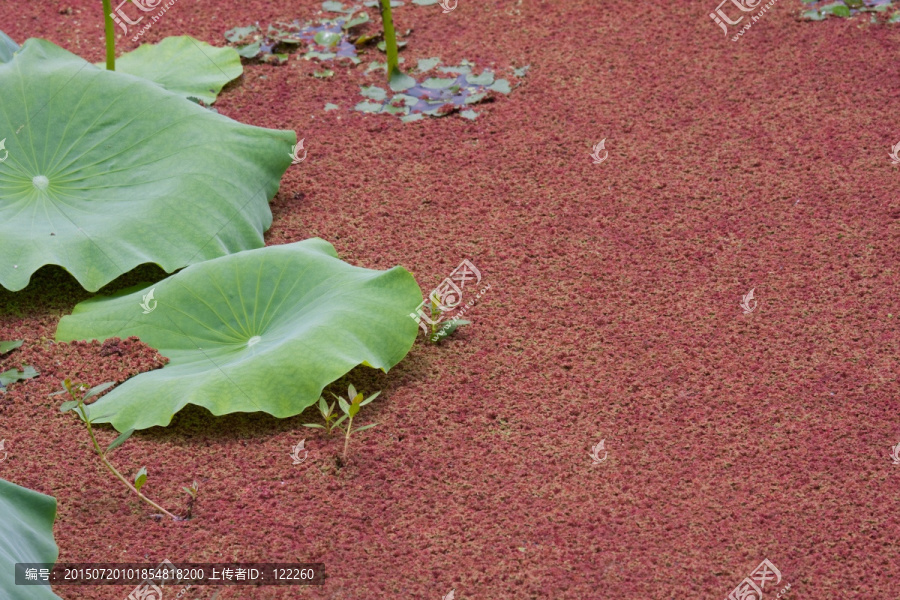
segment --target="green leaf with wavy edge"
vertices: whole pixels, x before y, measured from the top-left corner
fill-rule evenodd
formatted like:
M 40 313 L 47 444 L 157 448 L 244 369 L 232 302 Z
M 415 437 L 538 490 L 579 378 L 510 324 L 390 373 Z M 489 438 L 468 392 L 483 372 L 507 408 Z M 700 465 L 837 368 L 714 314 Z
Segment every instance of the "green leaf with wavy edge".
M 0 373 L 0 388 L 4 387 L 16 382 L 34 378 L 40 374 L 31 366 L 24 366 L 22 371 L 14 368 Z
M 10 131 L 5 143 L 9 156 L 0 166 L 0 285 L 14 292 L 25 288 L 34 272 L 46 264 L 60 265 L 92 292 L 139 265 L 154 262 L 168 272 L 212 258 L 264 245 L 263 233 L 273 221 L 268 201 L 276 193 L 283 173 L 291 163 L 290 150 L 297 140 L 295 132 L 270 130 L 241 124 L 198 105 L 141 78 L 100 69 L 45 40 L 29 39 L 11 63 L 0 63 L 0 89 L 4 90 L 0 112 L 0 131 Z
M 149 80 L 174 93 L 187 97 L 195 97 L 209 105 L 214 103 L 221 89 L 229 82 L 241 76 L 243 70 L 238 52 L 232 47 L 216 47 L 188 36 L 166 37 L 158 44 L 145 44 L 116 59 L 116 71 L 133 75 Z
M 56 517 L 57 503 L 55 498 L 14 484 L 0 478 L 0 563 L 0 597 L 20 600 L 60 600 L 49 585 L 39 585 L 19 586 L 15 585 L 15 573 L 13 567 L 16 563 L 55 563 L 60 553 L 53 537 L 53 524 Z
M 157 308 L 145 315 L 140 306 L 145 289 L 128 289 L 114 297 L 88 299 L 60 321 L 56 337 L 59 341 L 136 336 L 171 360 L 164 368 L 147 372 L 130 379 L 91 404 L 92 422 L 110 423 L 119 431 L 169 425 L 173 415 L 189 403 L 205 407 L 214 414 L 262 411 L 280 418 L 296 415 L 317 402 L 325 387 L 362 363 L 386 371 L 403 359 L 414 343 L 419 327 L 411 316 L 423 296 L 413 277 L 401 267 L 380 271 L 354 267 L 338 259 L 333 246 L 318 238 L 244 252 L 194 265 L 154 285 Z
M 12 341 L 0 341 L 0 355 L 7 353 L 22 346 L 25 340 L 16 340 Z
M 8 35 L 1 31 L 0 32 L 0 63 L 12 61 L 14 55 L 20 48 Z

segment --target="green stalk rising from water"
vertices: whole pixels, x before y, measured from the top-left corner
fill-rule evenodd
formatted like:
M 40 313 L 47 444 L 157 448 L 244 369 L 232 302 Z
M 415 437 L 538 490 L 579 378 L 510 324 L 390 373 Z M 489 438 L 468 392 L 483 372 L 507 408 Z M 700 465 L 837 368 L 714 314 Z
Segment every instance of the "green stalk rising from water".
M 102 0 L 104 13 L 106 46 L 106 68 L 111 71 L 115 71 L 115 37 L 114 24 L 112 18 L 111 0 Z
M 399 71 L 398 64 L 398 50 L 395 31 L 393 26 L 391 9 L 390 4 L 391 0 L 381 0 L 381 9 L 386 47 L 387 61 L 387 76 L 389 83 L 394 72 Z M 103 0 L 108 2 L 110 0 Z

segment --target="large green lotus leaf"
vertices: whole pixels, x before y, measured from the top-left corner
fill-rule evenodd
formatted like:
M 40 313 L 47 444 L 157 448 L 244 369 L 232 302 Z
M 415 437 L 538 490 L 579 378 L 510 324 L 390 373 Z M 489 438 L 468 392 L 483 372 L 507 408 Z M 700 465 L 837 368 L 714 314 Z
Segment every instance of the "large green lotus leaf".
M 264 245 L 263 236 L 272 219 L 268 201 L 277 191 L 281 176 L 290 164 L 291 145 L 296 143 L 296 133 L 250 127 L 208 110 L 150 82 L 131 75 L 103 70 L 44 40 L 29 39 L 11 62 L 0 63 L 0 139 L 5 139 L 5 150 L 0 150 L 0 264 L 0 285 L 14 292 L 25 287 L 36 269 L 52 263 L 67 269 L 90 292 L 143 263 L 156 263 L 169 272 L 196 262 Z
M 240 56 L 233 47 L 216 47 L 188 36 L 166 37 L 158 44 L 144 44 L 133 51 L 123 55 L 116 60 L 116 71 L 131 74 L 152 81 L 177 94 L 202 100 L 207 104 L 212 104 L 225 84 L 241 75 L 243 71 Z
M 59 552 L 53 537 L 53 524 L 56 516 L 57 504 L 56 499 L 0 479 L 0 597 L 18 600 L 39 600 L 52 599 L 59 600 L 59 596 L 53 593 L 49 585 L 15 585 L 14 563 L 56 563 Z
M 400 266 L 382 272 L 352 266 L 338 259 L 332 246 L 317 237 L 292 244 L 247 251 L 192 266 L 154 285 L 115 296 L 84 301 L 60 321 L 55 338 L 61 341 L 136 336 L 171 360 L 164 368 L 137 375 L 89 406 L 92 421 L 112 424 L 119 431 L 169 425 L 173 415 L 189 403 L 205 407 L 214 414 L 263 411 L 280 418 L 296 415 L 317 401 L 324 387 L 362 363 L 386 371 L 408 354 L 419 328 L 412 317 L 423 296 L 412 275 Z
M 4 32 L 0 31 L 0 63 L 9 62 L 13 57 L 14 53 L 18 51 L 21 48 L 7 35 Z

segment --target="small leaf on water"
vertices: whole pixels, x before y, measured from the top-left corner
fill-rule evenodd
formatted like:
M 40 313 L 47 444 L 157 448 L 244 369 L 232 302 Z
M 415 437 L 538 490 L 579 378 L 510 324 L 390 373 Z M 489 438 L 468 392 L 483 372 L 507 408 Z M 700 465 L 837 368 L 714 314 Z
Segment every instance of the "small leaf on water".
M 238 43 L 249 35 L 260 30 L 254 24 L 246 27 L 236 27 L 225 32 L 225 37 L 229 42 Z
M 460 114 L 461 117 L 471 120 L 475 120 L 479 114 L 473 110 L 468 110 L 464 111 L 461 111 Z
M 260 42 L 256 42 L 251 44 L 237 47 L 236 49 L 239 55 L 242 57 L 250 59 L 255 57 L 259 54 L 261 46 Z
M 9 385 L 18 381 L 32 378 L 38 375 L 37 371 L 32 367 L 26 366 L 22 372 L 14 368 L 4 372 L 0 373 L 0 387 Z
M 367 13 L 363 12 L 359 17 L 354 18 L 343 24 L 342 29 L 349 29 L 365 23 L 369 21 L 369 17 Z
M 382 52 L 386 52 L 386 41 L 383 40 L 375 46 Z M 398 50 L 406 46 L 409 42 L 401 41 L 396 41 Z
M 329 0 L 322 3 L 322 8 L 324 11 L 341 13 L 352 14 L 354 8 L 345 8 L 342 2 L 331 0 Z
M 481 74 L 476 76 L 470 74 L 466 76 L 466 81 L 471 85 L 483 85 L 488 86 L 494 83 L 494 75 L 491 71 L 486 71 Z
M 318 44 L 328 47 L 336 46 L 341 41 L 342 37 L 340 34 L 328 31 L 320 31 L 315 34 L 314 41 Z
M 411 88 L 416 85 L 415 79 L 398 71 L 394 71 L 390 80 L 390 87 L 393 92 L 402 92 Z
M 134 483 L 136 490 L 140 491 L 143 486 L 146 482 L 147 478 L 147 471 L 146 467 L 142 467 L 135 476 Z
M 377 101 L 381 101 L 385 100 L 387 93 L 384 89 L 378 86 L 373 85 L 369 86 L 361 86 L 361 94 L 365 97 Z
M 490 90 L 505 94 L 509 94 L 511 91 L 510 85 L 508 81 L 504 79 L 497 79 L 489 88 Z
M 108 454 L 114 449 L 121 445 L 134 433 L 135 429 L 130 429 L 118 436 L 110 445 L 104 454 Z
M 423 114 L 415 113 L 417 114 L 412 114 L 401 117 L 400 118 L 401 121 L 406 123 L 421 120 L 425 118 Z
M 456 79 L 446 78 L 427 78 L 421 85 L 426 88 L 433 89 L 444 89 L 452 87 L 456 83 Z
M 339 109 L 339 106 L 335 104 L 330 103 L 326 103 L 324 110 L 327 111 Z
M 464 104 L 474 104 L 479 102 L 483 100 L 488 94 L 488 92 L 479 92 L 471 95 L 465 98 Z
M 326 69 L 322 71 L 313 72 L 313 76 L 317 78 L 331 78 L 334 74 L 334 70 Z
M 383 108 L 381 104 L 366 100 L 357 104 L 354 109 L 361 112 L 372 113 L 377 113 L 381 112 Z
M 432 69 L 440 63 L 440 58 L 434 57 L 435 58 L 422 59 L 418 59 L 417 70 L 420 72 L 424 72 L 428 71 Z
M 315 58 L 322 60 L 329 60 L 334 59 L 337 55 L 332 52 L 320 52 L 313 50 L 309 50 L 303 57 L 304 59 L 309 60 Z
M 20 347 L 24 342 L 24 340 L 15 340 L 13 341 L 0 341 L 0 354 L 4 354 L 9 352 L 15 349 Z

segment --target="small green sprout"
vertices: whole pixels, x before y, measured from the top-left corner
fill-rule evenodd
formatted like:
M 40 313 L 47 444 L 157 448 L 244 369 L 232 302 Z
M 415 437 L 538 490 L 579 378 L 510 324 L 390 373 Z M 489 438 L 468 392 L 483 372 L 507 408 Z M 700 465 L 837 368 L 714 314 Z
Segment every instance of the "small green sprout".
M 442 318 L 435 319 L 436 316 L 442 317 L 444 311 L 441 310 L 440 306 L 434 297 L 430 297 L 430 318 L 429 320 L 431 332 L 427 339 L 436 344 L 443 338 L 449 336 L 459 327 L 471 324 L 470 321 L 462 319 L 451 319 L 445 322 L 441 326 Z
M 352 425 L 354 417 L 357 415 L 361 407 L 369 403 L 379 396 L 381 391 L 376 392 L 367 398 L 363 399 L 363 394 L 357 392 L 351 383 L 348 387 L 348 395 L 349 403 L 344 399 L 335 395 L 339 403 L 341 410 L 346 414 L 336 421 L 334 426 L 338 426 L 345 418 L 349 419 L 346 428 L 345 444 L 343 454 L 343 459 L 346 463 L 350 436 L 352 432 L 359 432 L 374 427 L 378 423 L 374 423 L 353 429 Z
M 326 429 L 327 433 L 330 435 L 335 428 L 343 430 L 339 427 L 339 423 L 344 420 L 346 416 L 342 417 L 336 421 L 337 415 L 334 410 L 335 406 L 334 402 L 329 406 L 326 402 L 323 396 L 320 396 L 317 406 L 325 422 L 325 426 L 313 423 L 303 424 L 307 427 Z
M 178 517 L 160 506 L 141 493 L 141 488 L 145 485 L 148 475 L 146 467 L 141 467 L 135 475 L 133 484 L 126 479 L 109 461 L 107 457 L 114 449 L 120 446 L 134 433 L 135 429 L 130 429 L 119 435 L 104 452 L 97 441 L 92 428 L 89 407 L 85 405 L 85 401 L 105 391 L 116 384 L 113 382 L 107 382 L 90 388 L 85 384 L 73 384 L 71 380 L 67 378 L 63 382 L 64 389 L 51 395 L 67 394 L 72 399 L 62 403 L 59 410 L 64 413 L 74 409 L 85 424 L 94 447 L 101 460 L 108 470 L 143 500 L 166 515 L 177 521 L 188 520 L 193 503 L 196 496 L 197 482 L 192 487 L 193 492 L 185 488 L 192 497 L 186 517 Z

